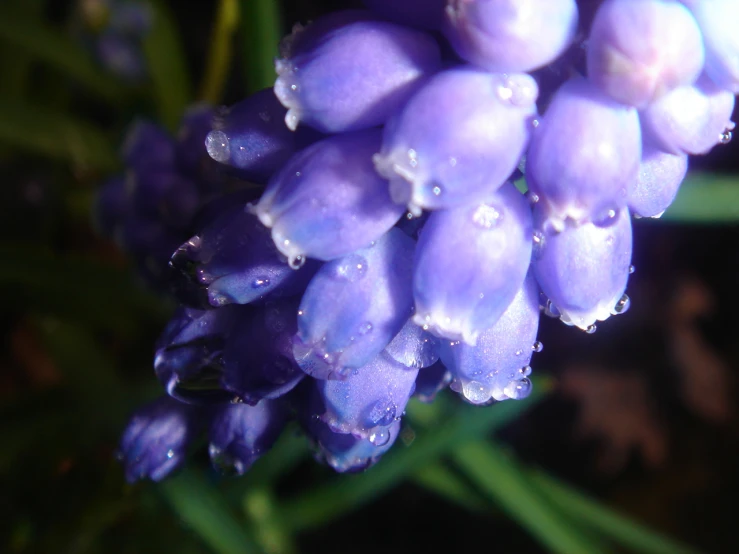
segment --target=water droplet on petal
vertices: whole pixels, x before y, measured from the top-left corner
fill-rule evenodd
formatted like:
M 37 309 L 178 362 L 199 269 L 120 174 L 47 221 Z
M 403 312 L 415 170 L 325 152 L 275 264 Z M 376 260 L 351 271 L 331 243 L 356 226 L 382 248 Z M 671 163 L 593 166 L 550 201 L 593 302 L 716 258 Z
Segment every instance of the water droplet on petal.
M 524 377 L 528 377 L 531 374 L 532 370 L 531 366 L 527 365 L 520 368 L 519 369 L 519 374 Z
M 586 333 L 588 334 L 592 334 L 596 332 L 597 330 L 597 326 L 594 324 L 590 324 L 585 330 Z
M 488 390 L 482 383 L 473 380 L 465 383 L 462 386 L 462 392 L 465 398 L 470 402 L 474 404 L 481 404 L 487 402 L 490 397 Z
M 373 328 L 373 326 L 371 322 L 367 321 L 363 323 L 362 323 L 359 328 L 359 334 L 363 336 L 369 333 Z
M 533 239 L 532 260 L 538 260 L 541 258 L 545 244 L 545 234 L 541 231 L 538 230 L 533 233 Z
M 256 278 L 251 284 L 252 289 L 257 289 L 264 288 L 270 285 L 270 281 L 269 278 L 265 277 L 259 277 L 261 278 Z
M 495 227 L 500 223 L 502 216 L 500 212 L 494 207 L 486 204 L 481 204 L 475 211 L 473 215 L 473 221 L 479 228 L 488 229 Z
M 170 448 L 167 452 L 167 457 L 168 459 L 172 459 L 173 458 L 175 454 L 173 450 L 171 449 Z
M 550 317 L 554 318 L 558 318 L 562 315 L 558 308 L 553 304 L 551 300 L 547 300 L 546 304 L 544 308 L 544 314 Z
M 355 254 L 351 254 L 343 259 L 341 263 L 337 266 L 334 274 L 337 278 L 349 281 L 349 282 L 353 283 L 361 279 L 365 276 L 367 269 L 367 262 L 365 258 Z
M 727 128 L 719 135 L 719 142 L 724 145 L 730 143 L 733 137 L 733 134 L 731 129 Z
M 223 131 L 218 130 L 214 130 L 209 132 L 206 138 L 205 144 L 208 155 L 217 162 L 226 163 L 230 160 L 230 147 L 228 137 Z
M 612 311 L 612 315 L 617 315 L 625 313 L 630 307 L 630 298 L 625 293 L 619 300 L 614 307 Z
M 634 265 L 630 265 L 628 269 L 629 274 L 633 274 L 635 271 L 635 267 Z
M 520 400 L 529 396 L 532 388 L 531 382 L 527 377 L 518 381 L 512 381 L 504 388 L 504 392 L 510 399 Z
M 390 397 L 377 401 L 372 407 L 368 415 L 368 419 L 371 426 L 386 426 L 392 423 L 396 416 L 396 406 Z
M 306 261 L 305 257 L 301 255 L 291 256 L 288 260 L 288 264 L 292 269 L 297 270 L 303 267 Z
M 390 434 L 390 430 L 386 428 L 379 429 L 373 430 L 368 439 L 372 444 L 378 447 L 384 446 L 388 443 L 391 437 Z
M 544 346 L 542 342 L 538 341 L 536 341 L 532 346 L 532 351 L 538 353 L 542 352 Z

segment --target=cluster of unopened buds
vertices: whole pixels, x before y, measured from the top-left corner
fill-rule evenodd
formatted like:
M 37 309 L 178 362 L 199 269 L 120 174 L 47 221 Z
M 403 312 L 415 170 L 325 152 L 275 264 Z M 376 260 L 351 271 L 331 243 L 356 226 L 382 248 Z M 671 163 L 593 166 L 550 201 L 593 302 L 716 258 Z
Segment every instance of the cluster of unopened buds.
M 283 41 L 275 85 L 216 115 L 205 142 L 206 152 L 233 176 L 267 186 L 224 195 L 206 208 L 193 235 L 176 250 L 169 263 L 177 292 L 183 304 L 157 343 L 154 367 L 167 395 L 134 415 L 119 449 L 129 479 L 161 478 L 183 462 L 188 445 L 201 428 L 206 430 L 214 465 L 241 474 L 273 443 L 288 420 L 295 417 L 316 446 L 318 457 L 340 472 L 367 468 L 396 441 L 406 405 L 412 394 L 427 401 L 447 385 L 474 405 L 527 397 L 530 391 L 530 360 L 542 347 L 536 336 L 541 312 L 586 331 L 630 306 L 625 290 L 632 269 L 632 217 L 658 217 L 672 202 L 685 175 L 689 154 L 702 154 L 731 137 L 734 96 L 739 90 L 739 3 L 734 0 L 604 0 L 587 23 L 575 0 L 364 0 L 369 10 L 335 12 L 296 29 Z

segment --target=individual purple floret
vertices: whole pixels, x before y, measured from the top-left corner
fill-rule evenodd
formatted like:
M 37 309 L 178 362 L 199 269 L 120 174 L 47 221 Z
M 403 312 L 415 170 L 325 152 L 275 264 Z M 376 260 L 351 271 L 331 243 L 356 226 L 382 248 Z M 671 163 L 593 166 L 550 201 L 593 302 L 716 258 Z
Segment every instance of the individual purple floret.
M 223 108 L 214 119 L 212 132 L 208 133 L 204 143 L 210 157 L 217 162 L 231 166 L 237 170 L 237 175 L 244 180 L 260 183 L 266 183 L 272 175 L 276 171 L 298 150 L 312 143 L 320 137 L 319 133 L 302 128 L 296 132 L 291 131 L 285 124 L 286 109 L 281 105 L 271 88 L 261 90 L 242 101 L 228 108 Z
M 437 71 L 441 65 L 439 47 L 432 37 L 422 32 L 392 23 L 374 20 L 369 12 L 340 12 L 322 17 L 305 29 L 298 27 L 281 44 L 282 58 L 276 61 L 277 78 L 274 88 L 275 95 L 288 110 L 285 119 L 287 126 L 294 131 L 301 121 L 320 131 L 333 133 L 364 129 L 381 124 L 411 96 L 424 77 Z
M 435 363 L 439 357 L 439 346 L 440 340 L 414 323 L 410 317 L 385 349 L 385 352 L 398 362 L 408 367 L 423 369 Z
M 536 206 L 535 215 L 538 231 L 534 238 L 536 242 L 533 265 L 536 278 L 542 290 L 553 306 L 548 311 L 559 314 L 562 321 L 590 332 L 595 331 L 595 322 L 605 320 L 611 315 L 625 312 L 629 306 L 629 298 L 624 294 L 630 271 L 632 248 L 632 227 L 628 209 L 620 210 L 609 227 L 599 227 L 591 223 L 586 223 L 576 227 L 569 227 L 560 233 L 548 233 L 541 230 L 542 223 L 546 217 L 542 206 Z
M 433 364 L 433 365 L 420 369 L 415 384 L 414 396 L 424 403 L 429 403 L 433 401 L 438 393 L 449 385 L 452 380 L 452 374 L 440 360 Z
M 480 334 L 475 346 L 456 341 L 441 341 L 441 359 L 453 376 L 451 388 L 462 395 L 469 403 L 484 404 L 492 400 L 523 399 L 530 393 L 531 383 L 527 376 L 531 373 L 530 363 L 533 352 L 541 351 L 541 343 L 536 342 L 539 319 L 539 290 L 533 275 L 529 275 L 504 313 L 494 325 Z
M 198 411 L 195 407 L 184 404 L 168 397 L 163 397 L 140 408 L 134 413 L 122 435 L 117 456 L 124 466 L 126 479 L 129 483 L 146 478 L 156 481 L 163 479 L 184 463 L 187 449 L 198 429 Z
M 154 367 L 158 379 L 169 395 L 183 402 L 196 403 L 214 403 L 231 400 L 236 396 L 233 391 L 226 390 L 223 385 L 224 364 L 223 355 L 227 337 L 231 335 L 235 325 L 244 314 L 243 307 L 228 306 L 217 310 L 198 310 L 190 308 L 180 308 L 171 319 L 156 344 Z
M 281 433 L 288 418 L 287 405 L 282 401 L 273 401 L 265 400 L 254 406 L 243 404 L 224 404 L 217 407 L 210 423 L 208 452 L 212 463 L 215 469 L 226 474 L 240 476 L 244 474 L 259 457 L 270 449 Z
M 393 0 L 363 0 L 364 4 L 378 15 L 393 21 L 407 25 L 428 29 L 437 29 L 441 24 L 445 8 L 446 0 L 405 0 L 401 1 Z
M 291 266 L 299 268 L 307 256 L 326 261 L 346 255 L 378 239 L 395 224 L 404 212 L 404 208 L 391 200 L 386 181 L 374 171 L 371 157 L 380 147 L 380 130 L 369 130 L 329 137 L 296 154 L 271 180 L 260 200 L 253 209 L 261 221 L 272 230 L 272 237 L 277 247 L 288 259 Z
M 734 0 L 681 0 L 691 10 L 701 29 L 705 48 L 705 73 L 720 87 L 728 90 L 735 94 L 739 93 L 739 34 L 736 27 L 739 16 L 739 4 Z
M 366 365 L 342 381 L 334 380 L 317 380 L 316 385 L 326 409 L 320 418 L 335 432 L 352 434 L 357 437 L 368 438 L 373 445 L 382 446 L 391 438 L 387 428 L 397 419 L 402 416 L 409 398 L 412 393 L 418 372 L 418 368 L 409 368 L 399 363 L 383 352 Z
M 308 432 L 318 449 L 317 458 L 339 473 L 347 473 L 363 471 L 375 464 L 385 452 L 391 448 L 400 433 L 400 421 L 394 420 L 387 428 L 382 431 L 383 444 L 375 444 L 368 438 L 362 438 L 349 434 L 335 432 L 317 416 L 307 420 L 306 427 Z
M 457 206 L 477 201 L 499 187 L 516 168 L 527 144 L 536 114 L 537 85 L 533 78 L 524 74 L 499 75 L 468 68 L 446 70 L 433 78 L 409 101 L 400 114 L 385 127 L 380 153 L 373 158 L 378 172 L 390 181 L 390 192 L 396 202 L 406 205 L 414 215 L 419 215 L 422 209 L 436 209 Z
M 297 301 L 271 301 L 241 316 L 227 337 L 223 354 L 224 373 L 221 382 L 223 388 L 233 393 L 239 400 L 253 405 L 263 399 L 275 399 L 292 390 L 305 375 L 300 369 L 293 358 L 292 351 L 292 338 L 297 329 Z
M 590 221 L 606 224 L 611 223 L 617 211 L 625 206 L 632 187 L 637 178 L 641 154 L 641 135 L 638 115 L 636 110 L 616 102 L 608 97 L 594 85 L 582 78 L 574 78 L 562 85 L 555 94 L 543 118 L 533 134 L 526 160 L 526 176 L 529 187 L 547 208 L 547 224 L 558 230 L 563 229 L 568 219 L 577 224 Z
M 493 325 L 507 308 L 523 282 L 531 257 L 533 231 L 530 206 L 525 197 L 509 182 L 486 198 L 485 203 L 434 212 L 429 218 L 420 235 L 415 258 L 414 291 L 416 310 L 414 321 L 436 335 L 451 340 L 463 340 L 473 346 L 479 334 Z
M 298 332 L 294 339 L 293 352 L 298 364 L 307 374 L 320 379 L 339 379 L 368 363 L 384 349 L 411 315 L 413 306 L 412 283 L 414 241 L 398 229 L 391 229 L 373 245 L 327 263 L 314 276 L 302 297 L 298 319 Z
M 708 78 L 704 76 L 695 85 L 679 87 L 650 105 L 640 115 L 644 134 L 656 145 L 664 151 L 676 154 L 684 153 L 691 154 L 705 154 L 716 145 L 730 140 L 734 124 L 731 120 L 735 99 L 732 93 L 717 86 Z
M 671 0 L 607 0 L 598 8 L 589 36 L 587 52 L 588 75 L 591 80 L 617 101 L 642 109 L 653 101 L 676 87 L 693 84 L 703 69 L 704 53 L 701 32 L 690 11 L 678 2 Z
M 572 41 L 577 27 L 578 11 L 575 0 L 447 0 L 443 32 L 461 58 L 471 63 L 495 72 L 525 72 L 544 66 L 562 54 Z
M 641 163 L 637 182 L 629 197 L 628 204 L 630 210 L 635 216 L 646 217 L 658 217 L 667 209 L 674 199 L 686 174 L 688 166 L 688 157 L 685 153 L 675 155 L 661 151 L 650 144 L 644 143 Z
M 170 265 L 175 271 L 175 287 L 181 300 L 199 307 L 217 307 L 232 303 L 245 304 L 278 296 L 298 293 L 305 288 L 318 266 L 317 262 L 310 262 L 298 271 L 291 268 L 276 248 L 269 232 L 254 214 L 244 210 L 243 194 L 235 193 L 219 202 L 223 207 L 218 215 L 196 235 L 180 246 L 170 260 Z

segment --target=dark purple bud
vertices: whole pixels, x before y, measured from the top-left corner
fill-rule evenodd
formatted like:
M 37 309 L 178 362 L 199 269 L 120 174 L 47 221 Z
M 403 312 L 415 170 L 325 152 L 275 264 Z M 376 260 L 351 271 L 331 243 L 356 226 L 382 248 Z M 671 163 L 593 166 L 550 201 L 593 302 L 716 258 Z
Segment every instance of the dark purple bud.
M 398 229 L 391 229 L 371 246 L 325 264 L 311 281 L 302 298 L 298 320 L 298 332 L 294 340 L 293 352 L 300 367 L 311 376 L 321 379 L 344 377 L 351 369 L 357 369 L 368 363 L 384 349 L 401 328 L 412 312 L 412 277 L 414 241 Z
M 533 276 L 529 275 L 504 313 L 494 325 L 480 334 L 475 347 L 459 341 L 441 341 L 441 355 L 443 363 L 451 372 L 454 379 L 450 387 L 472 404 L 485 404 L 492 400 L 519 399 L 525 398 L 530 393 L 531 383 L 527 377 L 531 371 L 530 364 L 532 353 L 541 349 L 541 343 L 536 342 L 539 319 L 539 289 Z
M 141 173 L 156 170 L 162 170 L 169 171 L 175 164 L 175 147 L 174 142 L 166 131 L 154 123 L 139 119 L 130 126 L 123 144 L 121 154 L 124 164 L 129 168 Z
M 578 10 L 575 0 L 447 0 L 443 31 L 460 57 L 471 63 L 496 72 L 525 72 L 544 66 L 562 54 L 573 39 L 578 21 Z
M 122 436 L 117 456 L 124 466 L 126 479 L 130 483 L 146 478 L 156 481 L 160 481 L 184 463 L 188 447 L 198 430 L 198 412 L 196 408 L 167 397 L 163 397 L 137 410 L 130 420 Z
M 364 4 L 375 13 L 387 19 L 406 25 L 428 29 L 436 29 L 440 26 L 444 12 L 446 0 L 405 0 L 401 2 L 394 0 L 363 0 Z
M 638 175 L 642 140 L 637 110 L 614 101 L 584 78 L 574 78 L 562 85 L 556 93 L 532 137 L 526 160 L 526 176 L 529 187 L 548 208 L 547 225 L 559 230 L 563 229 L 568 219 L 577 224 L 589 221 L 599 222 L 610 219 L 607 215 L 624 207 Z
M 223 386 L 241 400 L 253 405 L 263 399 L 275 399 L 292 390 L 305 375 L 296 364 L 292 354 L 292 338 L 297 328 L 297 302 L 289 301 L 275 301 L 254 309 L 240 319 L 227 337 L 223 357 L 225 371 L 222 381 Z
M 204 227 L 202 231 L 180 246 L 170 260 L 170 265 L 175 271 L 177 281 L 175 285 L 181 300 L 197 305 L 217 307 L 232 303 L 245 304 L 278 296 L 298 293 L 305 288 L 318 266 L 317 262 L 311 261 L 297 271 L 291 268 L 276 248 L 268 230 L 262 224 L 255 215 L 244 210 L 242 195 L 235 194 L 232 202 L 220 209 L 220 214 Z
M 661 151 L 653 146 L 644 143 L 641 163 L 637 182 L 629 197 L 628 204 L 629 208 L 634 215 L 642 217 L 659 217 L 667 209 L 674 199 L 686 174 L 688 166 L 688 157 L 685 153 L 675 155 Z
M 704 75 L 693 85 L 680 87 L 670 92 L 648 106 L 640 115 L 644 134 L 657 146 L 664 151 L 675 154 L 706 154 L 716 145 L 727 141 L 726 136 L 735 128 L 731 118 L 736 98 L 731 92 L 720 88 Z
M 209 403 L 231 401 L 236 394 L 223 386 L 224 367 L 223 354 L 227 338 L 231 335 L 234 327 L 248 309 L 238 306 L 227 306 L 216 310 L 198 310 L 190 308 L 180 308 L 170 321 L 157 342 L 154 366 L 157 377 L 169 395 L 183 402 L 198 403 Z
M 630 271 L 632 250 L 632 227 L 628 209 L 624 208 L 615 214 L 611 226 L 601 227 L 588 223 L 575 227 L 568 227 L 563 232 L 554 234 L 541 231 L 541 225 L 546 216 L 541 205 L 534 208 L 538 231 L 535 237 L 536 244 L 533 259 L 534 272 L 541 289 L 554 306 L 562 321 L 590 332 L 595 331 L 595 321 L 603 321 L 612 315 L 625 312 L 629 305 L 628 297 L 624 295 Z
M 407 103 L 400 114 L 385 126 L 381 151 L 373 158 L 377 171 L 390 181 L 390 193 L 395 201 L 404 205 L 416 216 L 421 210 L 452 207 L 477 201 L 500 186 L 516 168 L 528 142 L 536 112 L 537 86 L 533 78 L 524 74 L 501 75 L 463 68 L 444 71 L 433 78 Z
M 416 251 L 414 282 L 415 309 L 414 322 L 440 337 L 455 340 L 463 340 L 473 346 L 480 333 L 494 324 L 510 304 L 524 279 L 530 263 L 533 231 L 530 206 L 526 198 L 509 182 L 486 198 L 485 203 L 434 212 L 430 216 L 421 233 Z
M 211 421 L 209 433 L 209 454 L 214 468 L 225 474 L 240 476 L 244 474 L 258 458 L 270 449 L 281 433 L 288 418 L 288 411 L 284 402 L 264 400 L 253 406 L 242 404 L 225 404 L 218 407 Z
M 99 189 L 95 197 L 92 213 L 93 224 L 96 231 L 102 236 L 109 238 L 113 238 L 115 232 L 122 224 L 124 219 L 128 213 L 130 203 L 125 185 L 125 179 L 123 175 L 116 175 L 105 182 Z
M 378 151 L 380 142 L 380 130 L 369 130 L 327 138 L 296 154 L 271 180 L 260 200 L 253 209 L 263 224 L 272 229 L 272 237 L 277 247 L 288 259 L 291 266 L 298 267 L 309 257 L 327 261 L 352 253 L 378 239 L 396 223 L 405 209 L 391 200 L 386 181 L 375 172 L 372 162 L 372 154 Z
M 229 165 L 238 170 L 237 175 L 245 180 L 265 184 L 273 174 L 284 165 L 294 153 L 316 141 L 321 136 L 316 132 L 306 128 L 293 133 L 285 124 L 286 109 L 282 106 L 271 88 L 261 90 L 242 101 L 228 108 L 223 108 L 215 118 L 212 132 L 208 133 L 204 143 L 210 157 L 220 163 Z
M 372 444 L 382 447 L 391 437 L 387 429 L 394 421 L 402 416 L 409 398 L 412 393 L 418 372 L 418 368 L 409 368 L 397 362 L 383 352 L 369 363 L 347 377 L 344 381 L 330 380 L 316 381 L 317 386 L 326 409 L 321 418 L 334 432 L 349 433 L 355 436 L 369 439 Z
M 274 88 L 276 96 L 288 110 L 285 121 L 289 128 L 295 130 L 300 121 L 323 132 L 334 133 L 364 129 L 381 124 L 410 97 L 424 77 L 438 70 L 441 64 L 439 48 L 435 40 L 425 33 L 392 23 L 372 20 L 370 12 L 338 12 L 320 18 L 305 29 L 298 26 L 282 45 L 282 58 L 276 61 L 277 78 Z
M 704 62 L 704 51 L 701 33 L 697 23 L 687 8 L 678 2 L 670 0 L 605 0 L 598 9 L 590 31 L 587 52 L 588 76 L 599 87 L 617 101 L 641 109 L 676 87 L 691 84 L 697 79 L 702 70 Z

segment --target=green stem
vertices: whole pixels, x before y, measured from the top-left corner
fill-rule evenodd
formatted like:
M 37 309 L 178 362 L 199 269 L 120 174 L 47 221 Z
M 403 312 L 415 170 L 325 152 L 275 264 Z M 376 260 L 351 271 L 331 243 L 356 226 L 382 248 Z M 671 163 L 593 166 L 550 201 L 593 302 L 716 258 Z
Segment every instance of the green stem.
M 705 173 L 691 173 L 684 181 L 676 198 L 661 218 L 661 220 L 673 221 L 681 223 L 707 223 L 711 224 L 728 223 L 736 223 L 739 219 L 739 177 L 732 175 L 725 175 Z
M 243 57 L 248 90 L 252 92 L 267 87 L 273 86 L 275 80 L 274 59 L 278 54 L 278 47 L 282 34 L 281 19 L 279 9 L 279 3 L 275 0 L 240 0 L 243 42 Z
M 239 23 L 239 5 L 237 0 L 220 0 L 211 34 L 209 55 L 205 74 L 200 86 L 199 99 L 210 104 L 215 105 L 220 103 L 232 60 L 232 53 L 233 37 Z

